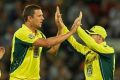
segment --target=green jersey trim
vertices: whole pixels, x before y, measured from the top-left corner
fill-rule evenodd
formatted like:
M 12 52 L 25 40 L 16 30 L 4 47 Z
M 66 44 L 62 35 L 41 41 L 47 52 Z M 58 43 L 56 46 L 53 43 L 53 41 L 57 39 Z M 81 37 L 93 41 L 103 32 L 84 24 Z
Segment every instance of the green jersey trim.
M 113 75 L 114 71 L 113 73 L 114 63 L 114 54 L 110 54 L 104 55 L 103 54 L 99 56 L 99 60 L 100 64 L 101 72 L 103 79 L 104 80 L 113 80 Z
M 24 59 L 28 49 L 32 44 L 31 43 L 27 43 L 23 41 L 22 41 L 16 37 L 15 38 L 15 45 L 14 43 L 15 49 L 13 50 L 16 50 L 12 53 L 13 57 L 13 60 L 10 67 L 10 73 L 16 70 L 22 63 Z

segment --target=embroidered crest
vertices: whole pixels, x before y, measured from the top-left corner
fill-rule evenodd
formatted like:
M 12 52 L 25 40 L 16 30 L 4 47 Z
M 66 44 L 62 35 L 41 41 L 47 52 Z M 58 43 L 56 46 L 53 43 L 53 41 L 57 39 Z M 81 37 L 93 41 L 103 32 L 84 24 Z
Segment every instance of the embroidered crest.
M 89 64 L 87 67 L 87 75 L 90 76 L 91 76 L 93 71 L 92 64 Z
M 35 37 L 33 34 L 29 34 L 28 36 L 30 39 L 34 39 Z

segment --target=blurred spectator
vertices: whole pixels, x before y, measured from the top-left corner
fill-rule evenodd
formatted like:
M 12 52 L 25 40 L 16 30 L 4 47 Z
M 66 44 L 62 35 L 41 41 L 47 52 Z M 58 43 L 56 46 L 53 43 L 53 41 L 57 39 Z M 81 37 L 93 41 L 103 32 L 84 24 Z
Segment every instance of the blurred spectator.
M 13 24 L 15 20 L 18 20 L 16 19 L 21 18 L 21 16 L 24 5 L 22 2 L 22 1 L 17 0 L 13 3 L 6 3 L 5 8 L 6 12 L 8 16 L 8 19 L 11 24 Z M 17 25 L 17 27 L 18 27 L 18 26 Z
M 84 61 L 82 61 L 78 70 L 76 73 L 76 75 L 74 77 L 75 80 L 85 80 L 84 69 Z
M 7 50 L 6 49 L 6 53 L 7 51 L 10 52 L 8 50 L 11 49 L 12 39 L 14 32 L 14 27 L 12 25 L 8 25 L 7 30 L 6 28 L 6 33 L 4 35 L 2 39 L 3 39 L 2 42 L 3 40 L 3 44 Z M 10 51 L 11 51 L 12 50 L 10 50 Z
M 110 18 L 109 23 L 110 29 L 109 33 L 110 31 L 110 35 L 112 35 L 112 37 L 116 38 L 120 37 L 120 27 L 119 29 L 120 23 L 120 3 L 117 3 L 116 1 L 116 6 L 111 9 L 109 15 L 109 20 Z
M 6 28 L 8 25 L 8 20 L 7 22 L 8 17 L 7 17 L 6 13 L 5 13 L 3 8 L 0 8 L 0 36 L 3 36 L 5 33 Z
M 62 59 L 58 59 L 56 60 L 55 60 L 53 64 L 50 68 L 49 77 L 50 80 L 70 80 L 72 77 L 71 73 L 68 68 L 67 65 L 66 67 Z
M 10 55 L 11 49 L 12 39 L 14 31 L 14 29 L 12 25 L 9 25 L 6 30 L 6 32 L 3 37 L 2 39 L 3 47 L 4 45 L 6 52 L 5 50 L 5 54 L 2 60 L 2 64 L 0 64 L 4 67 L 2 68 L 4 73 L 3 74 L 2 80 L 4 80 L 8 79 L 9 75 L 8 77 L 9 73 L 8 75 L 9 67 L 8 67 L 10 63 Z
M 88 6 L 82 1 L 77 1 L 68 9 L 67 20 L 69 23 L 72 23 L 79 14 L 80 11 L 84 12 L 83 13 L 83 15 L 82 22 L 83 20 L 82 25 L 86 27 L 87 30 L 90 26 L 91 25 L 95 24 L 94 23 L 94 19 L 93 15 L 92 15 L 90 10 Z

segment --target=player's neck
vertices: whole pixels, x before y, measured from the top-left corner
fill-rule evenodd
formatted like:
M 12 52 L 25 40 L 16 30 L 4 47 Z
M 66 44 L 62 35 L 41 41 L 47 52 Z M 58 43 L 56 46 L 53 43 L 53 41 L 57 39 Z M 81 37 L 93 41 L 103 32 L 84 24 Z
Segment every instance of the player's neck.
M 33 33 L 37 33 L 36 32 L 37 29 L 32 25 L 28 22 L 25 22 L 25 24 Z

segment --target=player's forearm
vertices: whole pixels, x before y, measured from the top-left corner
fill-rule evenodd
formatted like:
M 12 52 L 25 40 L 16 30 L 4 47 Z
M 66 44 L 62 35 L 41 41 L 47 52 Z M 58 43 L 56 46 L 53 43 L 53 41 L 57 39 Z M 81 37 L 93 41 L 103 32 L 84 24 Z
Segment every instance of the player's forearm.
M 86 43 L 86 45 L 90 47 L 94 45 L 95 44 L 96 44 L 95 40 L 89 35 L 80 27 L 77 29 L 78 36 Z
M 83 45 L 77 42 L 73 35 L 72 35 L 68 38 L 67 39 L 67 40 L 73 47 L 76 51 L 83 54 L 84 56 L 85 54 L 89 49 L 88 49 Z M 66 26 L 64 26 L 62 32 L 64 34 L 68 32 L 69 32 L 69 31 Z
M 58 44 L 62 42 L 68 38 L 68 37 L 74 33 L 75 32 L 70 31 L 72 32 L 68 32 L 68 33 L 63 35 L 59 35 L 55 37 L 51 37 L 46 39 L 42 38 L 40 38 L 33 43 L 34 46 L 45 47 L 49 48 Z
M 59 48 L 61 44 L 61 43 L 58 44 L 50 48 L 47 52 L 48 53 L 53 54 L 51 55 L 56 55 L 56 53 L 57 53 Z M 63 34 L 61 33 L 62 29 L 58 29 L 57 35 L 56 36 Z
M 48 43 L 49 41 L 49 45 L 50 47 L 58 44 L 62 42 L 68 38 L 69 36 L 73 34 L 72 32 L 68 32 L 68 33 L 63 35 L 59 35 L 55 37 L 48 38 L 46 39 Z
M 88 47 L 92 49 L 101 53 L 110 53 L 114 52 L 112 48 L 108 47 L 104 47 L 103 45 L 96 43 L 94 39 L 90 36 L 80 27 L 77 29 L 77 32 L 80 38 L 85 42 Z
M 59 43 L 58 45 L 56 45 L 51 48 L 46 52 L 53 55 L 56 55 L 59 49 L 60 45 Z

